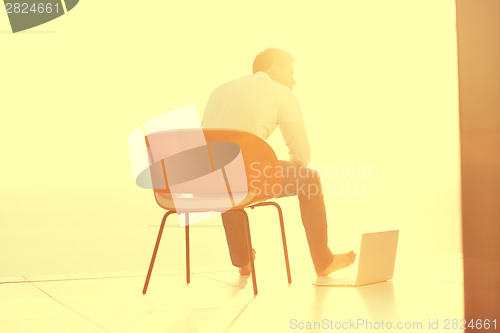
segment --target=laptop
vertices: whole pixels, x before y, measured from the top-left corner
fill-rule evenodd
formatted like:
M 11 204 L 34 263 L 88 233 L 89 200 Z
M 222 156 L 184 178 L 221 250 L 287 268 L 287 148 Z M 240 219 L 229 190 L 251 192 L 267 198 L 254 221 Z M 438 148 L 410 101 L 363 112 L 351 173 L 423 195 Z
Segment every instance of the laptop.
M 372 233 L 366 233 L 362 235 L 360 251 L 358 256 L 358 267 L 356 279 L 341 279 L 328 276 L 324 277 L 318 277 L 314 285 L 321 286 L 344 286 L 353 287 L 382 282 L 389 280 L 393 278 L 399 230 L 388 231 Z

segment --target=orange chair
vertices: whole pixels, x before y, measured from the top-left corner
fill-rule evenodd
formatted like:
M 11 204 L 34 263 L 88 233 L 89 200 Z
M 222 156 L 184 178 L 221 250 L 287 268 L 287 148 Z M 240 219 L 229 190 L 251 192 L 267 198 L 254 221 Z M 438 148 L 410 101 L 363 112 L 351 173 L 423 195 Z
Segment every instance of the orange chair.
M 288 282 L 291 283 L 291 277 L 282 211 L 280 206 L 274 202 L 262 202 L 276 197 L 272 189 L 281 188 L 281 178 L 278 160 L 273 150 L 265 141 L 248 132 L 226 129 L 205 129 L 195 128 L 154 132 L 145 137 L 150 166 L 149 171 L 156 202 L 168 212 L 163 216 L 143 290 L 143 294 L 146 294 L 158 249 L 167 217 L 174 213 L 185 213 L 186 271 L 186 282 L 190 283 L 189 215 L 195 212 L 221 212 L 238 209 L 245 221 L 249 255 L 252 259 L 252 247 L 248 217 L 242 208 L 252 208 L 271 205 L 277 208 L 279 216 Z M 254 261 L 250 259 L 254 295 L 258 293 L 255 272 Z

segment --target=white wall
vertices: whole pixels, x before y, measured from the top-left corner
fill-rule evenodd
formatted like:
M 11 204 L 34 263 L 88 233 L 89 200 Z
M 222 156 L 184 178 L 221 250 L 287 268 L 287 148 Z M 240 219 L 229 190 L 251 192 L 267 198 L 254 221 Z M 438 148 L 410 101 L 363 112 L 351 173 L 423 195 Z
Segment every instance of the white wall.
M 0 243 L 0 276 L 142 269 L 147 261 L 162 210 L 155 206 L 151 193 L 135 187 L 128 157 L 127 136 L 137 125 L 164 112 L 195 103 L 200 114 L 212 89 L 230 79 L 251 73 L 251 64 L 256 54 L 270 46 L 284 49 L 294 54 L 297 85 L 293 90 L 301 102 L 313 152 L 313 166 L 345 168 L 376 166 L 379 177 L 324 177 L 323 181 L 332 187 L 339 183 L 364 184 L 364 195 L 326 195 L 330 237 L 334 252 L 349 249 L 363 231 L 401 229 L 399 254 L 414 255 L 460 253 L 459 164 L 455 13 L 453 0 L 399 1 L 322 1 L 303 3 L 253 1 L 245 3 L 231 1 L 163 2 L 138 3 L 130 1 L 102 2 L 87 0 L 63 17 L 33 30 L 13 35 L 2 33 L 3 67 L 0 84 L 2 119 L 2 169 Z M 294 199 L 283 199 L 288 224 L 300 224 L 297 205 Z M 276 133 L 269 139 L 280 158 L 287 156 L 280 134 Z M 9 28 L 6 16 L 0 23 L 0 30 L 6 32 Z M 227 263 L 227 257 L 221 257 L 216 263 Z

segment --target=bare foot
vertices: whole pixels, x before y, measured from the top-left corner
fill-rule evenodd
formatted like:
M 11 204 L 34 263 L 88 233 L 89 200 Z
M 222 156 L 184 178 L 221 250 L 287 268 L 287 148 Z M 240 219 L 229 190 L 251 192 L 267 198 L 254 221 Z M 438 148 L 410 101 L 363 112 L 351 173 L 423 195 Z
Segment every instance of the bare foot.
M 240 275 L 250 275 L 251 273 L 251 265 L 250 263 L 243 267 L 240 267 L 239 270 Z M 252 249 L 253 253 L 253 260 L 255 260 L 256 254 L 256 253 L 255 249 Z
M 338 270 L 349 267 L 354 262 L 356 258 L 356 254 L 352 251 L 349 252 L 341 254 L 335 254 L 334 257 L 334 261 L 322 272 L 316 274 L 319 276 L 326 276 Z

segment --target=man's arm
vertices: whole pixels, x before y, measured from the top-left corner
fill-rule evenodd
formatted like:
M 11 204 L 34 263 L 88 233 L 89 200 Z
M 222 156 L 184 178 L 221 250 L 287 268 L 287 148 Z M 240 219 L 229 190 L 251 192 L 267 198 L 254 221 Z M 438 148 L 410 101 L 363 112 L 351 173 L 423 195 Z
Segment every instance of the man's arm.
M 288 90 L 283 93 L 281 100 L 281 108 L 278 121 L 283 137 L 288 148 L 289 148 L 290 162 L 300 165 L 308 165 L 310 160 L 311 153 L 303 119 L 300 104 L 296 97 L 291 90 Z

